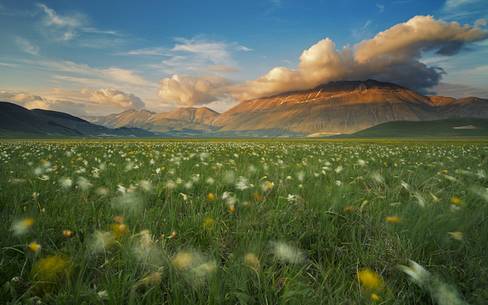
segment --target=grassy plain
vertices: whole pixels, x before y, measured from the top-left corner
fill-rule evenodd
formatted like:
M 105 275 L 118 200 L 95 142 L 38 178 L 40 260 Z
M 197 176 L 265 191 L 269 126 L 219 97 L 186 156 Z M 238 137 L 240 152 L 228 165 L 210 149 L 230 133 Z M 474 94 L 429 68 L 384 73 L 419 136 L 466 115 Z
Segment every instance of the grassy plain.
M 4 140 L 0 147 L 0 304 L 372 304 L 485 304 L 488 299 L 488 177 L 488 145 L 484 139 L 442 141 L 390 140 L 174 140 L 49 140 Z

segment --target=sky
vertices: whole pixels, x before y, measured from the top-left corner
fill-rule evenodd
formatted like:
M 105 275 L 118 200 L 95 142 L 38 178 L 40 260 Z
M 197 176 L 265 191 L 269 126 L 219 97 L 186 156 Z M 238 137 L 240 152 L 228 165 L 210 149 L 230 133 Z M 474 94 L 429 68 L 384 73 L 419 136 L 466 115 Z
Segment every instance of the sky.
M 488 2 L 484 0 L 408 0 L 372 1 L 364 0 L 312 1 L 275 0 L 143 1 L 90 1 L 86 0 L 46 1 L 0 0 L 0 99 L 14 102 L 28 108 L 41 108 L 62 111 L 81 116 L 105 115 L 131 109 L 148 109 L 154 111 L 166 111 L 176 107 L 206 106 L 222 112 L 242 100 L 280 93 L 291 90 L 308 89 L 329 81 L 375 79 L 394 82 L 425 94 L 488 97 Z

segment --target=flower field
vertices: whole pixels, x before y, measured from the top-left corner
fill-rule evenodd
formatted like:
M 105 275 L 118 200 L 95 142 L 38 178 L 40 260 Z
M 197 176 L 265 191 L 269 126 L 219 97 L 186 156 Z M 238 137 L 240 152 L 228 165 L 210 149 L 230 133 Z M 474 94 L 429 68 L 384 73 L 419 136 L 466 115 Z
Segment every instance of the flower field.
M 0 143 L 0 304 L 349 304 L 487 304 L 488 298 L 488 145 L 481 143 L 379 143 L 296 141 L 128 141 L 51 141 L 10 141 Z

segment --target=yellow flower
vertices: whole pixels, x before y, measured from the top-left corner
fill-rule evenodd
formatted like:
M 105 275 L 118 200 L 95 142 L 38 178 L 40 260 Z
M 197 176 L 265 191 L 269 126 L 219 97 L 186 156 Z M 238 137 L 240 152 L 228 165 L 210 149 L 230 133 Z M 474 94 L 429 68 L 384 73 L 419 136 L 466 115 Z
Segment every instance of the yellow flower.
M 360 283 L 364 288 L 371 290 L 378 290 L 382 288 L 383 286 L 383 281 L 380 275 L 378 274 L 374 271 L 368 268 L 364 268 L 359 271 L 358 270 L 357 276 Z
M 210 192 L 210 193 L 207 194 L 207 200 L 211 202 L 215 201 L 216 200 L 216 196 L 215 194 Z
M 236 211 L 236 209 L 234 205 L 232 205 L 228 207 L 229 214 L 230 213 L 235 213 Z
M 172 260 L 172 264 L 178 269 L 183 270 L 188 269 L 193 263 L 194 258 L 192 253 L 187 251 L 183 251 L 179 252 L 174 256 Z
M 401 222 L 401 218 L 398 216 L 386 216 L 385 219 L 386 222 L 392 224 L 396 224 Z
M 209 230 L 211 230 L 215 224 L 215 220 L 211 217 L 205 217 L 203 221 L 203 225 L 204 229 Z
M 260 202 L 264 200 L 264 196 L 258 192 L 254 192 L 253 195 L 254 199 L 256 202 Z
M 253 270 L 258 271 L 260 267 L 260 262 L 257 256 L 253 253 L 247 253 L 244 257 L 244 261 L 246 265 L 253 269 Z
M 172 231 L 170 235 L 169 237 L 168 235 L 168 239 L 172 239 L 176 238 L 177 233 L 175 232 L 177 231 Z
M 462 240 L 463 238 L 463 232 L 457 231 L 453 231 L 455 232 L 449 232 L 447 233 L 451 236 L 450 237 L 456 240 Z
M 458 206 L 461 205 L 462 202 L 460 197 L 456 196 L 453 196 L 451 199 L 451 204 Z
M 74 236 L 74 232 L 70 230 L 63 230 L 63 232 L 62 232 L 64 237 L 66 238 L 70 238 Z
M 370 297 L 371 301 L 376 302 L 377 302 L 381 300 L 381 298 L 378 294 L 374 293 L 372 293 Z
M 69 260 L 62 256 L 57 255 L 53 255 L 41 259 L 37 261 L 33 267 L 32 271 L 35 279 L 39 281 L 48 282 L 52 282 L 59 279 L 69 271 Z
M 113 233 L 116 238 L 120 238 L 128 233 L 128 226 L 122 223 L 115 223 L 117 224 L 112 224 L 111 228 Z
M 41 245 L 38 243 L 34 241 L 35 242 L 32 242 L 28 244 L 27 248 L 30 252 L 37 253 L 41 250 Z
M 13 231 L 15 235 L 22 235 L 27 233 L 33 225 L 34 223 L 34 219 L 32 218 L 25 218 L 21 220 L 16 222 L 12 225 L 12 231 Z
M 343 211 L 347 213 L 351 213 L 354 212 L 355 208 L 352 206 L 347 206 L 343 208 Z

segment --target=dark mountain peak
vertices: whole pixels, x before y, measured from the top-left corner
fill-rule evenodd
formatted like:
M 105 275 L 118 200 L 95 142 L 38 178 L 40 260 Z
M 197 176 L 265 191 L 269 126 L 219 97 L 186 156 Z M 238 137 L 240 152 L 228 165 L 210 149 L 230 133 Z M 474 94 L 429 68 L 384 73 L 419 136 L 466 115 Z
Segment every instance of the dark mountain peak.
M 85 120 L 63 112 L 41 109 L 32 109 L 31 111 L 35 113 L 39 114 L 53 118 L 61 119 L 70 120 L 78 122 L 89 123 L 89 122 Z

